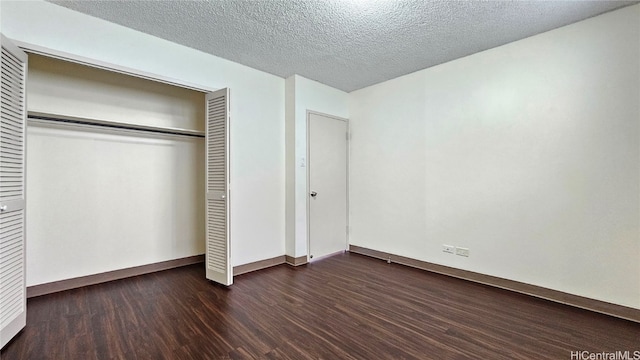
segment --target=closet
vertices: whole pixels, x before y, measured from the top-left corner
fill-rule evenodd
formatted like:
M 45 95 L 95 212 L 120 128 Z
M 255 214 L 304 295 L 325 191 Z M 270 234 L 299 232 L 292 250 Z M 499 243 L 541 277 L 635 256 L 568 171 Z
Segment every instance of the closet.
M 5 110 L 5 73 L 13 75 L 13 68 L 5 68 L 5 46 L 3 37 L 2 180 L 0 201 L 5 206 L 7 164 L 17 156 L 26 160 L 25 177 L 20 178 L 27 195 L 11 191 L 12 199 L 23 196 L 22 204 L 28 211 L 20 210 L 10 203 L 2 214 L 2 296 L 5 296 L 5 267 L 13 264 L 5 256 L 18 256 L 21 267 L 19 278 L 20 320 L 14 328 L 23 328 L 27 289 L 128 269 L 206 254 L 207 278 L 229 285 L 232 281 L 228 225 L 229 203 L 229 89 L 214 92 L 178 86 L 41 54 L 28 53 L 28 76 L 22 84 L 27 100 L 26 138 L 9 142 L 5 128 L 21 130 L 4 114 L 15 110 Z M 5 252 L 5 227 L 15 233 L 15 223 L 25 228 L 18 239 L 11 234 L 11 240 L 21 244 L 21 251 Z M 2 319 L 2 347 L 12 336 L 6 331 L 5 310 L 3 306 Z M 18 144 L 26 151 L 20 154 L 11 152 Z
M 205 94 L 160 83 L 38 55 L 31 54 L 29 58 L 27 154 L 27 186 L 29 211 L 27 217 L 27 287 L 196 255 L 204 253 L 205 240 Z

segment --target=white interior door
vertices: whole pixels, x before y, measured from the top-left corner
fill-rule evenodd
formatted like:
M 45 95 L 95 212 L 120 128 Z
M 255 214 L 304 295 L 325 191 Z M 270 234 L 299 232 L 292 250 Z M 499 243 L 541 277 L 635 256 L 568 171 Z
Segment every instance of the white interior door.
M 225 88 L 209 94 L 206 97 L 206 217 L 206 278 L 224 285 L 231 285 L 233 281 L 233 271 L 231 262 L 229 224 L 229 96 L 229 90 Z
M 308 199 L 309 207 L 309 259 L 315 259 L 346 250 L 347 246 L 347 194 L 348 146 L 347 142 L 348 124 L 346 120 L 308 112 L 308 155 L 309 189 Z
M 26 325 L 25 231 L 25 171 L 26 89 L 27 55 L 12 44 L 1 34 L 1 85 L 0 150 L 0 349 Z

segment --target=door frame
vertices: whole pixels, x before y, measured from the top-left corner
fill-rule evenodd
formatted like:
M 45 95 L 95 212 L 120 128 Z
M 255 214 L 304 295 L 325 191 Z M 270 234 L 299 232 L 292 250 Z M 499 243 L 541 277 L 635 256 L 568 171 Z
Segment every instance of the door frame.
M 350 178 L 349 174 L 350 166 L 350 148 L 351 132 L 349 119 L 320 112 L 307 109 L 306 114 L 306 183 L 305 185 L 306 189 L 305 197 L 306 207 L 306 224 L 307 246 L 307 262 L 315 261 L 327 256 L 311 259 L 310 217 L 310 148 L 310 115 L 317 115 L 345 122 L 347 126 L 347 132 L 345 136 L 345 139 L 347 143 L 346 166 L 346 219 L 347 229 L 345 229 L 346 233 L 346 241 L 344 251 L 347 251 L 349 247 L 350 233 L 350 227 L 349 216 L 350 210 L 349 206 L 350 202 Z

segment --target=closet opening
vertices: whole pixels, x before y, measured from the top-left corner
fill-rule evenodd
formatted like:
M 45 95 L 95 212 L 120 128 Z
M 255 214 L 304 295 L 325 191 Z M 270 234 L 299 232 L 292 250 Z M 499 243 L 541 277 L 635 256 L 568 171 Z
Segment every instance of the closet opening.
M 26 156 L 27 207 L 26 282 L 28 293 L 43 293 L 37 290 L 48 288 L 51 292 L 84 285 L 79 279 L 136 268 L 186 259 L 202 259 L 205 249 L 206 209 L 205 92 L 185 88 L 37 54 L 29 54 L 27 85 L 27 108 L 28 112 Z

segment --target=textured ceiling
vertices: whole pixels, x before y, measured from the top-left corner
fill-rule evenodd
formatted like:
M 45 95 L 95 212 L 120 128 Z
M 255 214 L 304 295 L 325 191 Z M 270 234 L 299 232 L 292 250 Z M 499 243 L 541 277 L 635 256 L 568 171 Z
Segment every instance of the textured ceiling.
M 224 0 L 202 1 L 67 1 L 49 0 L 56 4 L 103 19 L 283 77 L 298 74 L 345 91 L 351 91 L 543 32 L 634 3 L 639 1 L 449 1 L 405 0 Z

